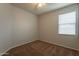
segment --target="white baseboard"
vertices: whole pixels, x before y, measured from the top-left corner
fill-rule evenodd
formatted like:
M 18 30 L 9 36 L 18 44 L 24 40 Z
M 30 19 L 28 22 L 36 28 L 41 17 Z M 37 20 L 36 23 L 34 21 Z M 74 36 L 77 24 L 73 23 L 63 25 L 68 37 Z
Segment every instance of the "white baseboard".
M 19 46 L 32 42 L 37 40 L 33 40 L 31 41 L 19 44 L 16 45 L 11 47 L 4 51 L 0 53 L 0 57 L 1 56 L 11 49 L 16 47 Z
M 0 52 L 0 56 L 1 56 L 11 49 L 15 47 L 23 45 L 31 42 L 35 41 L 37 40 L 33 40 L 25 43 L 18 44 L 9 48 L 3 52 L 1 54 Z M 74 49 L 76 48 L 69 47 L 62 45 L 54 43 L 53 44 L 60 46 L 64 47 L 75 50 L 79 51 L 79 49 Z M 39 40 L 42 41 L 47 42 L 52 44 L 51 42 L 43 40 Z
M 9 48 L 6 50 L 0 53 L 0 57 L 1 56 L 6 53 L 6 52 L 12 48 L 11 46 L 10 48 Z
M 39 40 L 42 41 L 47 42 L 53 44 L 63 47 L 74 50 L 79 51 L 79 49 L 74 48 L 63 45 L 54 43 L 47 41 L 43 40 Z

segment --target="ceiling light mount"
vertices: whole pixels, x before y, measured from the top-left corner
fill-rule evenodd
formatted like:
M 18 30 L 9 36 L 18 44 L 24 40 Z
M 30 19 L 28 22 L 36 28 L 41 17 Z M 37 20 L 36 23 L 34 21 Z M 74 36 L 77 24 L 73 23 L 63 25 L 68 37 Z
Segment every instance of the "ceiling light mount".
M 38 9 L 43 8 L 47 6 L 46 3 L 33 3 L 34 7 L 34 9 Z

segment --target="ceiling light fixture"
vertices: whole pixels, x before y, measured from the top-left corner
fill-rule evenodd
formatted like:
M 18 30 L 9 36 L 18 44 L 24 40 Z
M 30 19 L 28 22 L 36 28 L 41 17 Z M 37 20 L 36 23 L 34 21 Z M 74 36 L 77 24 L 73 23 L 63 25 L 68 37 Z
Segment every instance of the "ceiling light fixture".
M 46 4 L 44 3 L 38 3 L 37 6 L 37 8 L 40 8 L 46 6 Z
M 46 7 L 46 3 L 34 3 L 34 8 L 37 9 Z

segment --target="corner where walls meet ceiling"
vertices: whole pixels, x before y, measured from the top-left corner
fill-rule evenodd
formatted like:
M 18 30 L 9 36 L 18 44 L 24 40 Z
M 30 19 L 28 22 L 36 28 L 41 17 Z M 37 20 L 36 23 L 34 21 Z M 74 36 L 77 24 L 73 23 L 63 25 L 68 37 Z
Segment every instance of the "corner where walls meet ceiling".
M 13 3 L 11 4 L 17 7 L 21 8 L 30 12 L 36 15 L 39 15 L 50 11 L 55 10 L 59 8 L 61 8 L 72 4 L 74 3 L 47 3 L 45 4 L 47 5 L 37 9 L 33 8 L 35 7 L 34 3 Z

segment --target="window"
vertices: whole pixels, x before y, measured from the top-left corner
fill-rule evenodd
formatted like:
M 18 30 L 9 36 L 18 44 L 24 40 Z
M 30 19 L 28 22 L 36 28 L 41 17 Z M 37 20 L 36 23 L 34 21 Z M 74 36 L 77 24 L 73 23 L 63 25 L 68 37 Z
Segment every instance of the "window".
M 75 30 L 76 22 L 76 12 L 69 12 L 71 13 L 60 14 L 59 17 L 59 28 L 58 33 L 60 34 L 64 34 L 75 35 L 76 33 L 76 28 Z

